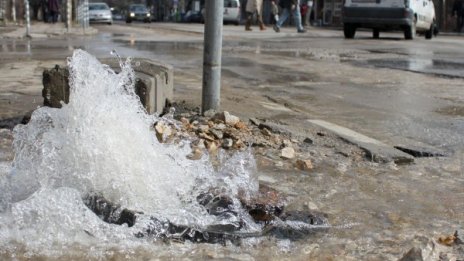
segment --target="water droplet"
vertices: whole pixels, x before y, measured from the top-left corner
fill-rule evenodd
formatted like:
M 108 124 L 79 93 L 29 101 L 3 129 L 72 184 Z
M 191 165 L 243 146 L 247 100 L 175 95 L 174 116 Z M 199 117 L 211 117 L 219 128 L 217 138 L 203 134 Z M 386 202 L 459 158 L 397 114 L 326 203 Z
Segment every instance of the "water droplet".
M 138 60 L 135 64 L 136 67 L 140 66 L 140 64 L 141 64 Z
M 116 50 L 114 49 L 109 53 L 114 56 L 118 59 L 119 64 L 122 69 L 123 66 L 123 62 L 120 56 Z

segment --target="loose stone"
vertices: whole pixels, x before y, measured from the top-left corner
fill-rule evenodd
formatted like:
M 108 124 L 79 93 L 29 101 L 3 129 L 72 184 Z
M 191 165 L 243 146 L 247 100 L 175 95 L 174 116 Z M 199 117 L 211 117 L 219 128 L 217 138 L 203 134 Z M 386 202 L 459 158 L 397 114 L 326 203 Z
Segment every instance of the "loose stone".
M 193 160 L 197 160 L 201 159 L 201 158 L 203 154 L 200 149 L 196 148 L 194 149 L 193 149 L 191 153 L 188 155 L 187 156 L 188 159 Z
M 241 122 L 238 122 L 233 126 L 237 129 L 242 130 L 246 130 L 248 129 L 246 124 L 245 123 L 240 121 Z
M 239 122 L 240 121 L 239 117 L 232 115 L 227 112 L 224 112 L 225 119 L 225 123 L 228 125 L 233 126 Z
M 310 159 L 304 160 L 298 159 L 296 162 L 296 164 L 297 168 L 304 171 L 311 170 L 313 169 L 313 167 L 312 163 Z
M 221 146 L 225 149 L 228 149 L 232 147 L 233 145 L 233 140 L 229 138 L 225 139 L 224 139 Z
M 281 157 L 285 159 L 291 159 L 295 157 L 295 153 L 294 149 L 290 147 L 287 147 L 281 150 Z
M 222 131 L 215 129 L 210 129 L 209 132 L 217 139 L 221 139 L 223 138 L 223 134 Z
M 200 131 L 205 133 L 209 131 L 209 126 L 207 125 L 200 125 L 198 128 Z

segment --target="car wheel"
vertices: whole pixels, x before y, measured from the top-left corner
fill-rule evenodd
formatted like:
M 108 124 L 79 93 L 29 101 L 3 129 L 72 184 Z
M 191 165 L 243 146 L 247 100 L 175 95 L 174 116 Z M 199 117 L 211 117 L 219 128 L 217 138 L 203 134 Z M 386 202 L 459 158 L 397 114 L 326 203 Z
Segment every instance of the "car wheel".
M 412 25 L 407 27 L 404 32 L 404 36 L 406 40 L 413 40 L 416 34 L 416 20 L 415 18 L 412 24 Z
M 130 20 L 126 20 L 126 23 L 131 23 L 133 21 Z
M 380 34 L 380 33 L 379 29 L 373 29 L 373 37 L 374 39 L 378 39 Z
M 439 30 L 437 25 L 434 23 L 433 32 L 434 37 L 437 37 L 438 33 L 439 35 Z
M 434 18 L 433 21 L 431 25 L 430 24 L 430 29 L 426 31 L 425 36 L 426 39 L 432 39 L 432 37 L 436 37 L 438 34 L 438 25 L 437 27 L 436 23 Z
M 346 39 L 350 39 L 354 38 L 356 30 L 356 27 L 352 24 L 344 24 L 344 35 Z
M 432 39 L 433 33 L 433 25 L 434 24 L 430 25 L 430 29 L 425 32 L 425 39 L 429 40 Z

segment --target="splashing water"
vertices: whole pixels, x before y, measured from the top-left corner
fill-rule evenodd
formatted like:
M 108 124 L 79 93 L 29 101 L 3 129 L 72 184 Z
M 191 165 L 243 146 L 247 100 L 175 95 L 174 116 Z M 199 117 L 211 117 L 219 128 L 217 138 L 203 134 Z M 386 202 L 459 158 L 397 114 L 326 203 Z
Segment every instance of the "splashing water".
M 14 247 L 12 242 L 18 242 L 32 252 L 55 248 L 62 252 L 63 246 L 75 244 L 90 245 L 94 242 L 117 242 L 121 245 L 121 240 L 135 240 L 133 232 L 142 227 L 144 220 L 153 215 L 177 223 L 201 228 L 210 224 L 232 222 L 236 220 L 219 220 L 214 216 L 208 215 L 204 208 L 194 200 L 199 193 L 213 187 L 219 187 L 234 197 L 241 189 L 254 194 L 257 190 L 257 182 L 251 176 L 256 167 L 253 158 L 248 154 L 237 154 L 227 160 L 219 170 L 215 171 L 206 157 L 198 161 L 191 161 L 185 158 L 190 151 L 188 145 L 183 146 L 160 144 L 151 130 L 154 122 L 161 119 L 155 116 L 147 115 L 134 91 L 134 74 L 129 61 L 121 62 L 121 72 L 117 73 L 84 51 L 78 49 L 69 60 L 71 92 L 69 104 L 64 104 L 61 109 L 42 107 L 34 112 L 29 124 L 17 126 L 14 130 L 15 161 L 6 175 L 0 174 L 0 251 Z M 138 223 L 133 227 L 106 224 L 84 205 L 82 198 L 95 192 L 112 202 L 126 208 L 143 212 Z

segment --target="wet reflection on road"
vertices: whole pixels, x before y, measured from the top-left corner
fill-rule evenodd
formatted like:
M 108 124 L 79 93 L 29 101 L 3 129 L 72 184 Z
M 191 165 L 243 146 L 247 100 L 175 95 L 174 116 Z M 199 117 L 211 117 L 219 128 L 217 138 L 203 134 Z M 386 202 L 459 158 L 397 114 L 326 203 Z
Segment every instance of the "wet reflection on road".
M 366 61 L 368 65 L 380 68 L 389 68 L 401 70 L 407 70 L 422 73 L 435 75 L 445 77 L 451 77 L 464 78 L 463 69 L 464 71 L 464 63 L 461 63 L 453 61 L 439 60 L 430 59 L 414 58 L 409 59 L 374 59 Z

